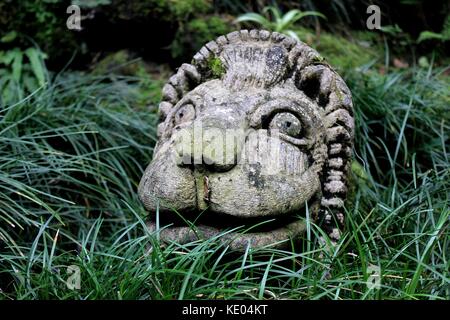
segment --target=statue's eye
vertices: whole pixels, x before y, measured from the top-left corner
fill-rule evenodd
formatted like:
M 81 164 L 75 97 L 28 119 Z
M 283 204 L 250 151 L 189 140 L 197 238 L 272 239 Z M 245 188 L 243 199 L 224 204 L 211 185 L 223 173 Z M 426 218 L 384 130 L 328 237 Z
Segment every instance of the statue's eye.
M 174 119 L 176 124 L 179 124 L 184 122 L 191 121 L 195 118 L 195 107 L 191 104 L 186 104 L 181 107 L 178 110 L 175 114 Z
M 275 129 L 279 130 L 279 132 L 296 138 L 299 137 L 302 132 L 302 127 L 301 122 L 294 114 L 287 112 L 283 112 L 275 115 L 272 119 L 269 126 L 270 129 Z

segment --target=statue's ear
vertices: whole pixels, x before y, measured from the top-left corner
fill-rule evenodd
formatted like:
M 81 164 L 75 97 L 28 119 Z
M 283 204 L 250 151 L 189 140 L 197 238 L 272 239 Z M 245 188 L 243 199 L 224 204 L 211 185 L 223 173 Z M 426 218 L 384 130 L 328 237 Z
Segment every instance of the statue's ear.
M 211 73 L 210 67 L 207 63 L 217 56 L 223 45 L 229 41 L 223 35 L 217 39 L 208 43 L 202 47 L 199 51 L 193 58 L 192 63 L 186 63 L 182 64 L 175 74 L 171 76 L 169 80 L 162 89 L 162 101 L 159 106 L 160 122 L 158 126 L 158 137 L 161 137 L 162 133 L 164 130 L 164 121 L 170 111 L 177 102 L 181 100 L 184 95 L 209 78 Z
M 164 86 L 162 90 L 162 100 L 159 105 L 159 109 L 160 123 L 158 127 L 158 137 L 160 137 L 162 133 L 163 129 L 163 123 L 170 111 L 175 105 L 186 93 L 190 91 L 194 88 L 199 84 L 201 80 L 201 76 L 197 69 L 194 65 L 185 63 L 186 64 L 182 64 L 175 74 L 170 77 L 168 81 Z
M 164 130 L 164 121 L 170 111 L 177 102 L 181 100 L 184 95 L 209 78 L 211 73 L 210 67 L 207 63 L 216 56 L 224 44 L 228 43 L 228 39 L 224 36 L 222 36 L 217 39 L 208 43 L 202 47 L 199 51 L 193 58 L 191 64 L 183 63 L 174 75 L 173 74 L 163 88 L 162 93 L 162 101 L 159 106 L 160 122 L 158 126 L 158 137 L 161 137 L 162 133 Z

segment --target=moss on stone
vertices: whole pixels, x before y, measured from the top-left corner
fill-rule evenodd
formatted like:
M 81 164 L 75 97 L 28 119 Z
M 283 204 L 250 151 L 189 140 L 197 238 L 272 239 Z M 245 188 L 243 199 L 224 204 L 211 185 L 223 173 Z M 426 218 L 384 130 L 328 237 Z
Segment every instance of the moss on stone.
M 320 62 L 319 63 L 324 61 L 325 59 L 325 58 L 319 55 L 317 56 L 315 56 L 313 60 L 316 62 Z
M 208 60 L 208 67 L 211 71 L 214 78 L 221 78 L 222 76 L 225 72 L 226 71 L 221 60 L 217 57 L 213 57 Z

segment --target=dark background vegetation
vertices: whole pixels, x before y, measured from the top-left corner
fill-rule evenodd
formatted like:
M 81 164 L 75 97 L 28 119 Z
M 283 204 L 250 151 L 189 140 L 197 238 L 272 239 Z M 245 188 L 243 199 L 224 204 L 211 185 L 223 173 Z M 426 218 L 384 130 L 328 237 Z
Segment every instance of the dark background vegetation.
M 438 41 L 419 43 L 415 41 L 422 31 L 428 30 L 438 33 L 444 31 L 444 23 L 448 15 L 450 5 L 448 1 L 395 0 L 391 1 L 324 0 L 314 1 L 281 1 L 255 0 L 245 1 L 223 0 L 156 0 L 142 1 L 110 0 L 60 1 L 56 0 L 26 1 L 3 0 L 0 4 L 0 31 L 3 35 L 12 30 L 18 33 L 17 39 L 7 44 L 2 44 L 5 48 L 18 46 L 22 48 L 30 47 L 30 38 L 49 56 L 47 63 L 49 67 L 57 69 L 65 66 L 75 52 L 77 53 L 70 67 L 83 69 L 105 54 L 123 49 L 131 50 L 143 58 L 160 63 L 169 63 L 173 68 L 183 61 L 189 61 L 191 56 L 206 42 L 237 27 L 233 22 L 235 17 L 246 12 L 261 12 L 265 6 L 276 5 L 284 12 L 294 8 L 318 11 L 325 15 L 328 19 L 319 21 L 315 18 L 306 18 L 303 25 L 324 30 L 334 34 L 349 35 L 353 31 L 366 31 L 367 6 L 374 3 L 380 7 L 382 14 L 382 26 L 389 27 L 387 40 L 395 54 L 408 55 L 405 59 L 410 59 L 411 50 L 417 54 L 428 53 L 440 47 L 438 52 L 443 55 L 448 54 L 449 44 Z M 65 11 L 72 2 L 80 5 L 83 18 L 81 31 L 68 32 L 65 23 L 69 15 Z M 413 45 L 413 48 L 395 45 L 401 41 Z

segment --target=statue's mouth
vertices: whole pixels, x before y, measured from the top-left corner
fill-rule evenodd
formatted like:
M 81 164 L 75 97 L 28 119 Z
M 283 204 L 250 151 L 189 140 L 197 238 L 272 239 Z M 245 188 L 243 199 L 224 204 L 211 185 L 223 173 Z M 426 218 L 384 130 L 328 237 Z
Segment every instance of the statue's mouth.
M 306 224 L 302 217 L 306 217 L 306 207 L 303 208 L 294 212 L 280 216 L 240 217 L 217 213 L 206 210 L 202 212 L 185 212 L 182 214 L 174 212 L 161 212 L 158 216 L 154 215 L 148 224 L 149 232 L 158 232 L 160 240 L 166 243 L 175 242 L 180 244 L 184 244 L 198 240 L 215 239 L 220 242 L 228 244 L 233 249 L 243 251 L 250 244 L 252 248 L 271 247 L 279 248 L 288 247 L 292 241 L 297 239 L 305 232 Z M 319 202 L 315 200 L 308 203 L 308 210 L 313 213 Z

